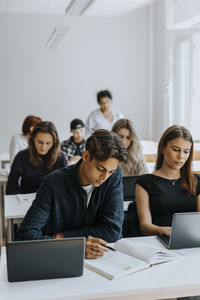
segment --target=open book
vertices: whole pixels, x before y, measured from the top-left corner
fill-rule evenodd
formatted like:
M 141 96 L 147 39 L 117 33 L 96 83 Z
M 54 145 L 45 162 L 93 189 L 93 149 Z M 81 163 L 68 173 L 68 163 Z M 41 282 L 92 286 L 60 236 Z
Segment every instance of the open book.
M 117 279 L 127 275 L 147 268 L 152 266 L 152 265 L 166 262 L 177 259 L 182 257 L 182 254 L 175 253 L 150 244 L 142 241 L 136 240 L 132 240 L 122 239 L 115 243 L 114 248 L 117 251 L 111 251 L 107 252 L 101 257 L 97 259 L 85 259 L 85 266 L 89 269 L 110 279 Z

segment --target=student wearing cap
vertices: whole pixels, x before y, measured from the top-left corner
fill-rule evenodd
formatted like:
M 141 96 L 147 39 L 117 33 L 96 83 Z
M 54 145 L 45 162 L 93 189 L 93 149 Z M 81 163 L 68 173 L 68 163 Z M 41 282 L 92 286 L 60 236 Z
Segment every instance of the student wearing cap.
M 24 240 L 47 239 L 77 237 L 81 236 L 86 237 L 86 249 L 85 254 L 86 258 L 97 258 L 109 250 L 106 248 L 107 243 L 114 242 L 122 237 L 122 226 L 124 214 L 123 209 L 123 194 L 121 170 L 119 166 L 120 162 L 126 160 L 127 156 L 127 152 L 123 145 L 121 140 L 116 133 L 105 130 L 98 130 L 86 141 L 86 149 L 77 164 L 61 169 L 50 174 L 45 177 L 36 197 L 27 213 L 19 230 L 16 235 L 16 240 Z
M 70 127 L 72 134 L 72 136 L 67 140 L 63 141 L 61 145 L 61 149 L 64 153 L 68 162 L 68 165 L 74 164 L 80 159 L 82 155 L 84 150 L 85 150 L 85 146 L 86 142 L 84 138 L 85 136 L 85 126 L 82 120 L 78 119 L 75 119 L 71 121 Z

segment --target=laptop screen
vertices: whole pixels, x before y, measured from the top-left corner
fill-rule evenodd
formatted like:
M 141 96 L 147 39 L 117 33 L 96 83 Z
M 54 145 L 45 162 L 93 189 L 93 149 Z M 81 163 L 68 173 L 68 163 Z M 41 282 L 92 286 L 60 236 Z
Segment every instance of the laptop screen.
M 21 241 L 7 243 L 6 247 L 7 259 L 7 265 L 8 281 L 22 281 L 33 280 L 50 279 L 80 276 L 83 274 L 83 268 L 85 253 L 85 240 L 84 236 L 79 238 L 74 238 L 41 240 Z

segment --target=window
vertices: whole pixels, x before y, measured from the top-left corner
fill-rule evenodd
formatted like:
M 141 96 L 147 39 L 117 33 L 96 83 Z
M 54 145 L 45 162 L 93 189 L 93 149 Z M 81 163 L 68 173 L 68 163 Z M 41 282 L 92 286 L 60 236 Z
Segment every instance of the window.
M 189 32 L 185 33 L 175 34 L 171 40 L 170 67 L 170 85 L 171 89 L 169 102 L 170 104 L 170 124 L 177 124 L 182 125 L 188 128 L 191 132 L 195 140 L 200 140 L 200 123 L 199 119 L 200 115 L 200 34 L 195 32 Z

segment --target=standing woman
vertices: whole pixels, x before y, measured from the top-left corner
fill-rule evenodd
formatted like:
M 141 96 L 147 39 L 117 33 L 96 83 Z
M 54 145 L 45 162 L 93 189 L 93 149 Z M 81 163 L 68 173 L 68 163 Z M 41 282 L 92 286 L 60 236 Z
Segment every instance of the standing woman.
M 9 176 L 6 188 L 6 194 L 33 193 L 37 191 L 40 185 L 43 178 L 48 174 L 54 171 L 63 167 L 67 166 L 67 162 L 64 153 L 60 151 L 60 143 L 57 131 L 53 123 L 46 121 L 38 123 L 30 134 L 28 142 L 28 148 L 19 152 L 16 156 L 13 162 Z
M 113 125 L 112 130 L 113 132 L 117 133 L 120 138 L 121 138 L 125 148 L 127 149 L 128 157 L 127 156 L 127 161 L 120 164 L 123 176 L 140 175 L 148 173 L 148 171 L 143 154 L 142 153 L 142 147 L 138 136 L 133 126 L 131 121 L 127 119 L 120 119 Z
M 112 95 L 109 90 L 104 90 L 97 93 L 97 101 L 100 107 L 100 108 L 95 110 L 91 112 L 86 121 L 85 127 L 86 135 L 86 139 L 96 130 L 101 129 L 105 129 L 110 131 L 114 123 L 118 120 L 124 117 L 123 116 L 120 111 L 118 111 L 112 108 Z
M 158 146 L 158 151 L 156 165 L 154 173 L 141 176 L 138 180 L 136 186 L 136 199 L 140 228 L 143 235 L 150 235 L 165 234 L 169 236 L 171 232 L 172 217 L 174 213 L 200 211 L 200 176 L 197 174 L 193 174 L 191 167 L 193 156 L 193 140 L 191 134 L 185 127 L 175 125 L 170 127 L 163 133 Z

